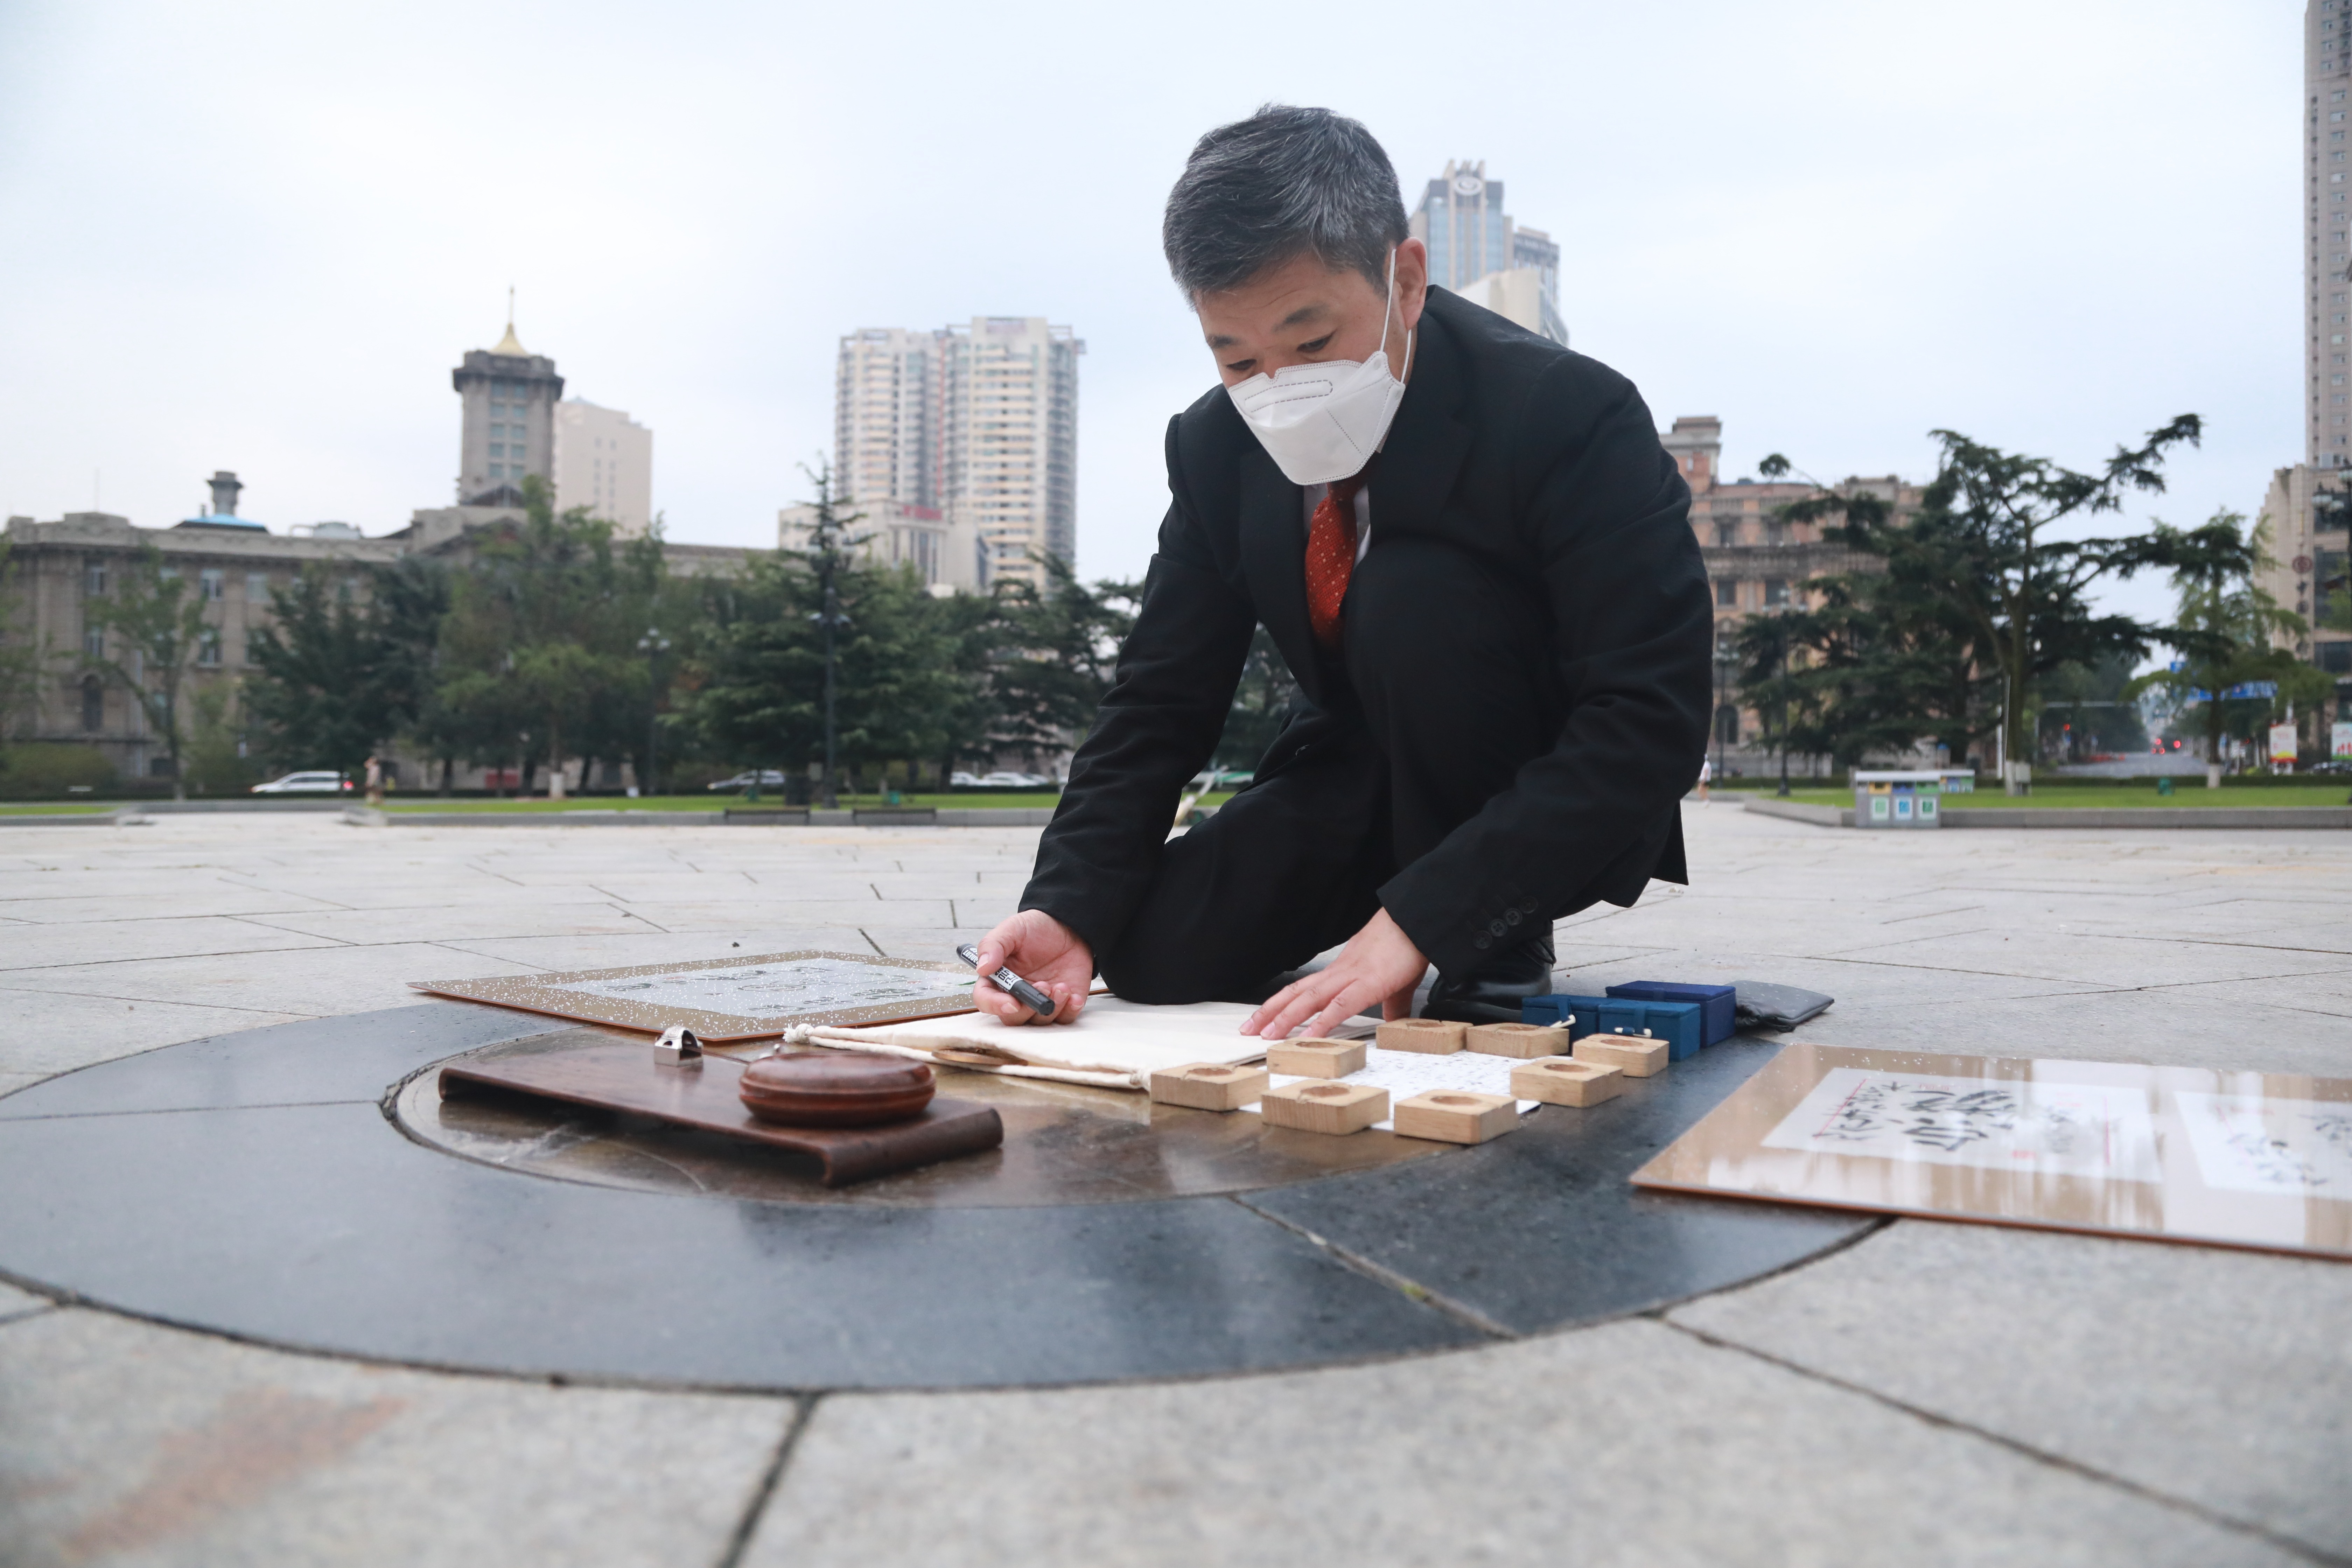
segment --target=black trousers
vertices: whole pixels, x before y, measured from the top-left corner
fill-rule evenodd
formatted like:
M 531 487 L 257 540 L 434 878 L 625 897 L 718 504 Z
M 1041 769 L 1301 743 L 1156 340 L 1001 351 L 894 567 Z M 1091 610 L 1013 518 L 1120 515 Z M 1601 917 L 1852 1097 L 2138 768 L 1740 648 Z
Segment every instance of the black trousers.
M 1096 955 L 1099 971 L 1117 995 L 1161 1005 L 1243 996 L 1355 933 L 1380 907 L 1376 890 L 1510 785 L 1520 766 L 1553 747 L 1566 717 L 1545 612 L 1530 587 L 1507 583 L 1471 555 L 1435 542 L 1404 538 L 1378 542 L 1353 571 L 1344 609 L 1344 663 L 1322 740 L 1265 772 L 1201 826 L 1165 845 L 1151 890 L 1111 952 Z M 1626 903 L 1644 884 L 1657 845 L 1635 847 L 1551 919 L 1614 895 Z

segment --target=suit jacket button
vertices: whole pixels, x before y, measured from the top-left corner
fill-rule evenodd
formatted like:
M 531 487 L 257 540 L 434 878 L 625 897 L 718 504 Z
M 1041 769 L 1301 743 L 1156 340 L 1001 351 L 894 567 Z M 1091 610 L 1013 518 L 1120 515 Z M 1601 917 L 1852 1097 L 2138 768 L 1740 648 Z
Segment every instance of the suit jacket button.
M 1481 935 L 1474 939 L 1474 948 L 1483 951 L 1491 947 L 1492 939 L 1485 935 Z
M 1522 917 L 1519 910 L 1514 909 L 1507 911 L 1504 918 L 1507 924 L 1515 926 L 1521 922 Z
M 1530 899 L 1520 906 L 1523 912 L 1528 914 L 1534 914 L 1539 907 L 1535 900 Z
M 1490 923 L 1489 930 L 1493 935 L 1497 936 L 1504 934 L 1507 929 L 1505 922 L 1498 919 Z

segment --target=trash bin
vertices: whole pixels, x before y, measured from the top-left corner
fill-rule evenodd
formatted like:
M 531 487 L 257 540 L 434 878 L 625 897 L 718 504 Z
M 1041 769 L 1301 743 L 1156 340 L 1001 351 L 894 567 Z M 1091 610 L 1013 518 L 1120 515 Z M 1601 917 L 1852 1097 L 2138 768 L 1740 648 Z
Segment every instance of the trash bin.
M 1850 775 L 1854 792 L 1854 826 L 1858 827 L 1894 828 L 1934 828 L 1941 826 L 1940 802 L 1945 774 L 1937 771 L 1857 771 Z

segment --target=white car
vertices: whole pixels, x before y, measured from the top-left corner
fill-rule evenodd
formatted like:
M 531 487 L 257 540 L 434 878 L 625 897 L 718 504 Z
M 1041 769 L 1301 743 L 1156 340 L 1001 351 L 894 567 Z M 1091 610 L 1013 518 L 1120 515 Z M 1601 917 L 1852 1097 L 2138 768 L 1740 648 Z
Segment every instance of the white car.
M 1053 781 L 1040 776 L 1007 771 L 1000 771 L 984 775 L 976 782 L 982 787 L 1004 787 L 1034 788 L 1049 785 Z
M 979 785 L 982 782 L 978 776 L 964 771 L 957 771 L 950 773 L 949 782 L 950 787 L 974 787 Z
M 756 782 L 762 788 L 781 787 L 787 782 L 783 771 L 770 769 L 754 772 L 747 771 L 727 779 L 709 784 L 707 787 L 709 791 L 747 789 Z
M 340 793 L 351 791 L 352 784 L 341 773 L 330 771 L 293 772 L 276 780 L 251 786 L 251 793 L 263 794 L 289 793 Z

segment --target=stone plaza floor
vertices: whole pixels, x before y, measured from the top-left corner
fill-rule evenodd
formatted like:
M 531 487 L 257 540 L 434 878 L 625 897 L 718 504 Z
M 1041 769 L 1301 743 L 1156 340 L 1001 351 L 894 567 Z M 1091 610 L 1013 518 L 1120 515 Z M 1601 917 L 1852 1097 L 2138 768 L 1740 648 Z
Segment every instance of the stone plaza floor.
M 2352 1263 L 1903 1219 L 1790 1270 L 1647 1314 L 1461 1350 L 1305 1372 L 1068 1388 L 773 1396 L 459 1374 L 299 1353 L 143 1321 L 0 1285 L 0 1563 L 517 1564 L 1285 1563 L 2352 1563 Z M 0 829 L 0 1094 L 101 1061 L 204 1037 L 418 1003 L 404 982 L 825 948 L 937 959 L 1013 910 L 1036 830 L 352 826 L 331 816 L 161 816 L 146 826 Z M 1695 882 L 1560 923 L 1559 961 L 1578 991 L 1637 978 L 1778 980 L 1832 993 L 1837 1005 L 1793 1037 L 1820 1042 L 2352 1076 L 2352 835 L 2325 832 L 2068 830 L 1869 834 L 1765 818 L 1719 800 L 1684 807 Z

